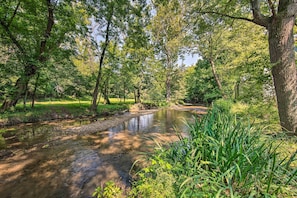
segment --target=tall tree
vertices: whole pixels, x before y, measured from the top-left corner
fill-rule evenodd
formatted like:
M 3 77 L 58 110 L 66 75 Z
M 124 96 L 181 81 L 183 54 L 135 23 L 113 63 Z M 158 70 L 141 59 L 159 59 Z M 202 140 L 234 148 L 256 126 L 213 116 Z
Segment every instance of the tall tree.
M 134 92 L 135 103 L 140 103 L 143 98 L 144 92 L 144 88 L 146 84 L 145 79 L 149 72 L 150 64 L 149 66 L 149 61 L 153 56 L 152 46 L 149 42 L 149 37 L 146 29 L 149 23 L 149 10 L 146 4 L 140 2 L 134 5 L 135 9 L 132 15 L 130 15 L 129 24 L 130 22 L 127 32 L 127 34 L 124 40 L 123 53 L 125 57 L 125 62 L 124 60 L 122 71 L 126 70 L 127 74 L 124 74 L 131 78 L 127 81 L 133 86 Z
M 175 1 L 154 1 L 154 7 L 156 14 L 152 20 L 151 29 L 152 35 L 152 39 L 155 44 L 157 57 L 162 61 L 163 65 L 163 71 L 160 71 L 165 73 L 165 87 L 166 91 L 165 95 L 167 101 L 171 101 L 172 91 L 172 87 L 174 83 L 174 77 L 177 73 L 178 69 L 177 61 L 180 53 L 183 46 L 183 41 L 185 34 L 184 35 L 185 25 L 183 19 L 183 6 L 180 1 L 173 0 Z
M 268 39 L 269 45 L 270 60 L 272 68 L 273 77 L 277 100 L 280 123 L 283 129 L 297 134 L 297 72 L 295 60 L 294 41 L 293 29 L 296 21 L 297 5 L 297 1 L 293 0 L 285 0 L 273 1 L 269 0 L 264 2 L 260 0 L 240 1 L 220 1 L 216 0 L 212 1 L 202 1 L 196 2 L 189 0 L 188 3 L 194 7 L 192 14 L 213 15 L 235 19 L 244 20 L 266 28 L 269 35 Z M 250 13 L 253 17 L 248 17 Z
M 93 97 L 91 106 L 91 110 L 95 113 L 97 112 L 97 103 L 100 85 L 102 78 L 102 72 L 106 51 L 109 45 L 110 41 L 117 41 L 121 39 L 121 36 L 126 28 L 126 22 L 127 16 L 132 8 L 131 1 L 121 0 L 114 1 L 108 0 L 93 0 L 93 4 L 95 8 L 94 16 L 95 22 L 98 26 L 95 36 L 94 41 L 96 41 L 100 52 L 99 59 L 99 67 L 97 76 L 96 80 L 96 84 L 93 93 Z

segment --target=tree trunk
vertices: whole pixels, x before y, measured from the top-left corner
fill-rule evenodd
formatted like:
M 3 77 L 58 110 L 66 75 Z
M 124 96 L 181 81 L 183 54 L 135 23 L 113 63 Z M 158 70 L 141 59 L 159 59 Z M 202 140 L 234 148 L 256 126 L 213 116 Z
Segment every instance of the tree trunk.
M 169 73 L 171 72 L 169 71 L 167 71 L 166 80 L 165 85 L 166 83 L 165 87 L 166 85 L 166 102 L 170 102 L 171 98 L 171 77 Z
M 215 79 L 216 83 L 218 87 L 221 92 L 222 95 L 224 95 L 223 92 L 222 85 L 218 75 L 216 71 L 215 64 L 213 60 L 211 59 L 209 60 L 211 65 L 213 75 Z
M 124 81 L 124 93 L 123 91 L 124 96 L 123 94 L 124 100 L 124 104 L 126 100 L 126 83 Z
M 135 103 L 141 103 L 141 87 L 140 86 L 136 87 L 138 86 L 134 86 L 135 90 L 134 88 L 134 97 Z
M 136 104 L 137 103 L 136 90 L 135 88 L 134 90 L 134 103 Z
M 234 100 L 237 100 L 239 98 L 240 90 L 240 80 L 239 80 L 235 83 L 234 90 Z
M 31 108 L 34 108 L 36 98 L 36 94 L 39 81 L 40 73 L 38 72 L 35 82 L 34 88 L 32 96 L 32 101 Z
M 140 89 L 141 91 L 140 85 L 137 89 L 137 103 L 141 103 L 141 92 Z
M 99 68 L 96 80 L 96 84 L 94 89 L 93 94 L 92 104 L 90 109 L 95 113 L 97 113 L 97 100 L 99 92 L 100 80 L 101 82 L 102 69 L 105 53 L 109 43 L 109 41 L 110 27 L 113 14 L 113 9 L 112 7 L 112 11 L 110 16 L 107 22 L 105 38 L 104 45 L 101 53 L 99 65 Z
M 295 61 L 294 41 L 293 30 L 294 25 L 295 21 L 295 16 L 284 18 L 278 17 L 274 17 L 272 21 L 268 26 L 269 36 L 269 46 L 270 58 L 272 65 L 272 71 L 276 94 L 279 115 L 282 128 L 290 132 L 297 133 L 296 128 L 297 130 L 297 73 Z
M 1 107 L 1 111 L 5 111 L 10 108 L 16 106 L 16 105 L 18 101 L 21 97 L 26 91 L 26 90 L 30 77 L 26 76 L 21 76 L 16 82 L 15 87 L 15 91 L 14 89 L 13 93 L 10 98 L 6 98 L 3 103 Z
M 108 96 L 109 95 L 108 91 L 109 81 L 109 76 L 108 76 L 104 85 L 103 95 L 104 97 L 104 104 L 111 104 L 111 103 Z

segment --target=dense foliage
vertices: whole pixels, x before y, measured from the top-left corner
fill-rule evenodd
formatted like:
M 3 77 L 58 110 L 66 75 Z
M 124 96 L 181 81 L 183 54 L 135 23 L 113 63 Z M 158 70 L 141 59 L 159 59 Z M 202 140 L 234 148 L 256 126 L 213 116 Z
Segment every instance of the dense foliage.
M 67 0 L 48 0 L 12 1 L 4 0 L 0 7 L 0 78 L 0 91 L 1 111 L 6 111 L 15 106 L 22 99 L 25 106 L 28 101 L 34 106 L 35 100 L 47 98 L 80 97 L 92 97 L 92 108 L 95 112 L 99 99 L 104 98 L 105 103 L 110 103 L 109 97 L 133 98 L 136 103 L 149 100 L 175 102 L 211 103 L 214 99 L 222 98 L 253 105 L 264 103 L 274 104 L 278 109 L 282 130 L 294 131 L 296 123 L 295 114 L 296 96 L 295 92 L 296 72 L 294 45 L 294 30 L 291 24 L 296 19 L 290 14 L 297 6 L 290 1 L 267 3 L 241 1 L 230 3 L 215 0 L 198 2 L 190 0 L 154 1 L 95 0 L 74 2 Z M 194 65 L 185 65 L 183 61 L 186 54 L 199 54 L 200 60 Z M 286 15 L 290 22 L 285 23 Z M 290 38 L 283 42 L 281 38 Z M 288 7 L 293 8 L 287 12 Z

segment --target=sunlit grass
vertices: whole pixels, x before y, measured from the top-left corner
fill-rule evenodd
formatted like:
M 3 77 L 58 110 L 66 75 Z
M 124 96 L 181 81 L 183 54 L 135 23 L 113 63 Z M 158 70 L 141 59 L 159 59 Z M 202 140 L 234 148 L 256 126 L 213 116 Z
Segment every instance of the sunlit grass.
M 35 105 L 55 105 L 68 104 L 86 104 L 91 105 L 92 100 L 48 100 L 46 101 L 37 101 L 36 100 Z M 125 102 L 123 99 L 119 98 L 111 98 L 109 99 L 111 103 L 111 104 L 115 104 L 122 103 L 130 104 L 134 103 L 134 99 L 125 99 Z M 100 104 L 102 104 L 104 103 L 104 99 L 100 98 Z M 18 104 L 18 106 L 22 106 L 22 104 Z
M 52 119 L 75 118 L 85 116 L 92 116 L 94 113 L 90 111 L 91 101 L 87 100 L 75 100 L 52 100 L 36 101 L 34 108 L 31 108 L 30 103 L 27 103 L 26 107 L 21 103 L 17 104 L 15 108 L 10 109 L 9 111 L 5 112 L 0 115 L 0 121 L 9 123 L 13 124 L 23 122 L 35 122 L 39 121 Z M 130 106 L 135 101 L 132 99 L 128 99 L 124 101 L 117 98 L 110 98 L 111 104 L 107 104 L 99 103 L 97 109 L 98 115 L 106 115 L 111 114 L 118 111 L 128 110 Z

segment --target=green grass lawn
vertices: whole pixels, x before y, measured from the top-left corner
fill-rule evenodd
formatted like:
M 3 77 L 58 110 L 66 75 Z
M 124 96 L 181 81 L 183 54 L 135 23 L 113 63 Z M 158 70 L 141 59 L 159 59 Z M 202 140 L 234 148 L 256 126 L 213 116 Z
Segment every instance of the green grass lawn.
M 39 101 L 35 102 L 35 106 L 33 109 L 30 107 L 30 103 L 28 103 L 26 108 L 20 103 L 14 108 L 0 115 L 0 122 L 3 122 L 13 124 L 24 122 L 35 122 L 45 120 L 53 119 L 74 118 L 86 116 L 93 116 L 93 114 L 90 110 L 91 101 L 85 100 L 50 100 L 45 101 Z M 128 99 L 124 102 L 117 98 L 110 98 L 111 103 L 110 105 L 104 104 L 100 100 L 97 110 L 99 116 L 112 114 L 119 111 L 123 111 L 128 109 L 134 103 L 134 99 Z

